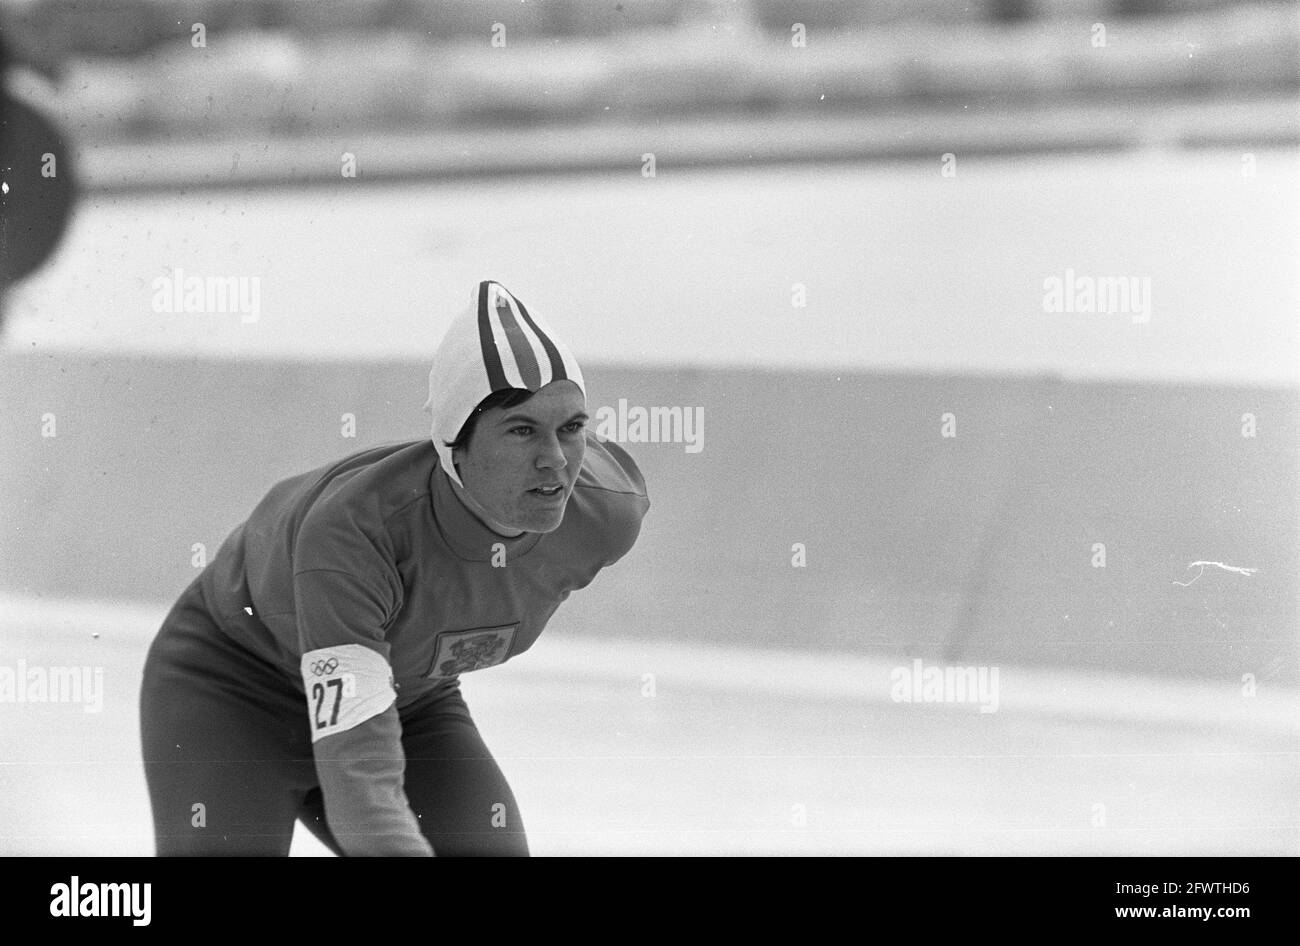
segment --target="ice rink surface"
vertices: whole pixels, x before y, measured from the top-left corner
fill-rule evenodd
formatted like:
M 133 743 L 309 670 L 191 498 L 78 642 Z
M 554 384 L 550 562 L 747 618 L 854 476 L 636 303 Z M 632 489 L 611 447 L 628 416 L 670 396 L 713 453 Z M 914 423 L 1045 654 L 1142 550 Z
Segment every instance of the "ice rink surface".
M 985 713 L 976 704 L 895 701 L 891 675 L 898 661 L 637 641 L 623 628 L 602 641 L 548 633 L 528 652 L 505 665 L 461 678 L 467 702 L 517 796 L 535 855 L 878 854 L 1294 855 L 1298 854 L 1300 702 L 1292 691 L 1262 691 L 1248 700 L 1237 689 L 1209 683 L 1001 667 L 999 706 Z M 6 723 L 0 730 L 0 854 L 151 854 L 151 826 L 139 750 L 137 697 L 144 652 L 166 609 L 108 604 L 63 605 L 3 598 L 3 638 L 32 665 L 103 668 L 102 709 L 87 713 L 88 702 L 0 705 Z M 292 850 L 298 856 L 330 854 L 300 826 Z
M 759 366 L 770 369 L 839 367 L 935 372 L 1056 372 L 1065 377 L 1295 385 L 1300 378 L 1300 269 L 1296 262 L 1300 159 L 1289 149 L 1240 150 L 1152 150 L 1143 153 L 980 156 L 959 160 L 954 178 L 942 178 L 940 160 L 697 170 L 678 168 L 664 155 L 655 179 L 628 171 L 537 179 L 367 187 L 355 181 L 302 190 L 206 191 L 91 196 L 52 262 L 13 296 L 4 342 L 8 351 L 98 351 L 272 359 L 384 359 L 431 351 L 480 278 L 499 279 L 567 334 L 580 361 L 605 364 Z M 1068 269 L 1077 276 L 1149 279 L 1148 313 L 1044 313 L 1045 279 L 1066 279 Z M 258 276 L 257 314 L 155 312 L 155 280 L 172 278 Z M 794 285 L 805 286 L 805 305 L 793 306 Z

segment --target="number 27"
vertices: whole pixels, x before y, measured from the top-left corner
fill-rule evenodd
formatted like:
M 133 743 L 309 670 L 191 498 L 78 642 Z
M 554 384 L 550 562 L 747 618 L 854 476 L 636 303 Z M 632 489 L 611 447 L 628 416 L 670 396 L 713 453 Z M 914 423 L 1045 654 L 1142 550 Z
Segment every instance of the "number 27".
M 312 695 L 315 700 L 315 723 L 317 729 L 322 729 L 329 725 L 337 724 L 343 689 L 343 681 L 339 679 L 326 681 L 326 684 L 314 683 L 312 687 Z M 335 688 L 335 694 L 332 712 L 328 722 L 321 719 L 321 711 L 326 695 L 325 686 Z

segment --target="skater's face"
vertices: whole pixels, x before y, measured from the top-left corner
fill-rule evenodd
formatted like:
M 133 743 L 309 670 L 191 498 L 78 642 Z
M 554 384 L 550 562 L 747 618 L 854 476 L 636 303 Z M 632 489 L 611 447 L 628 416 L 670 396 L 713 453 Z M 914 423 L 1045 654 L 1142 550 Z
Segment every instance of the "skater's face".
M 467 505 L 492 531 L 511 536 L 526 532 L 548 533 L 559 526 L 585 455 L 585 399 L 581 389 L 571 380 L 559 380 L 546 385 L 525 402 L 514 407 L 486 409 L 478 418 L 467 448 L 452 451 L 465 490 L 458 492 Z M 559 487 L 548 495 L 546 489 Z

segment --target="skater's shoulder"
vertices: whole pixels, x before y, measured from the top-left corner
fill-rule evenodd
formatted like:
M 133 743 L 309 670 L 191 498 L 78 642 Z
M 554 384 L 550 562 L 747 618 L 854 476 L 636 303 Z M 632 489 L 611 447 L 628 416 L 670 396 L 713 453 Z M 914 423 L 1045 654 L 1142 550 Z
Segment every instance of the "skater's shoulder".
M 612 564 L 624 555 L 635 542 L 650 504 L 644 478 L 632 457 L 619 444 L 599 439 L 588 433 L 585 459 L 566 512 L 563 533 L 587 553 L 593 554 L 602 565 Z
M 318 523 L 344 520 L 354 523 L 368 522 L 378 526 L 416 504 L 429 502 L 429 479 L 437 463 L 437 454 L 430 440 L 389 443 L 350 455 L 329 469 L 324 478 L 323 488 L 307 514 Z
M 643 474 L 633 458 L 623 447 L 612 441 L 601 439 L 588 430 L 586 438 L 586 451 L 584 461 L 575 488 L 645 499 L 649 498 Z

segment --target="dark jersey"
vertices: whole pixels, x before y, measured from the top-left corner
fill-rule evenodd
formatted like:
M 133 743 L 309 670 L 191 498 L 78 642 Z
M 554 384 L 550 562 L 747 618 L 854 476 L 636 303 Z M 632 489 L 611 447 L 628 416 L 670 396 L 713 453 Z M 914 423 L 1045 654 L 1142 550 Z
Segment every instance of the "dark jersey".
M 244 522 L 231 533 L 201 577 L 219 625 L 233 640 L 283 670 L 287 681 L 302 691 L 314 734 L 313 746 L 331 827 L 348 854 L 430 853 L 403 796 L 400 710 L 435 690 L 454 686 L 460 673 L 500 664 L 531 647 L 560 603 L 631 549 L 649 504 L 641 472 L 622 447 L 586 434 L 586 456 L 558 529 L 506 538 L 485 527 L 457 497 L 430 440 L 381 446 L 277 483 Z

